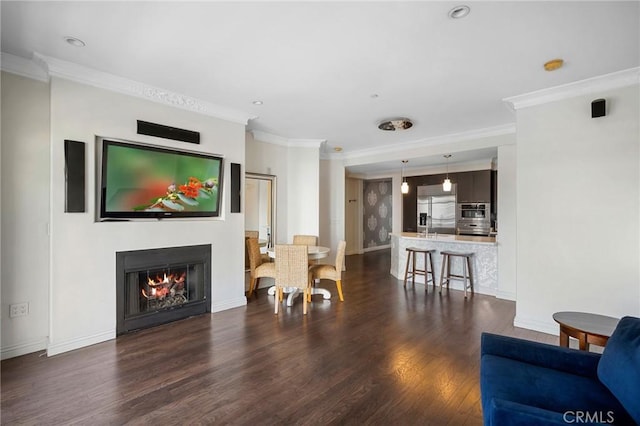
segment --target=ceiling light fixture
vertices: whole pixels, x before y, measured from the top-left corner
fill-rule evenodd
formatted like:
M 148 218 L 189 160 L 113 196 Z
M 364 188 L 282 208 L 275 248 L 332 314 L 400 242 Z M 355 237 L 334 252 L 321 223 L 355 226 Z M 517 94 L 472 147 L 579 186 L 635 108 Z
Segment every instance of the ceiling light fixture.
M 75 47 L 82 47 L 86 46 L 86 43 L 83 41 L 75 37 L 69 36 L 65 36 L 64 38 L 65 42 Z
M 378 126 L 380 130 L 388 131 L 405 130 L 411 128 L 414 124 L 407 118 L 395 118 L 380 122 Z
M 562 67 L 564 62 L 563 59 L 558 58 L 549 61 L 544 64 L 544 69 L 547 71 L 554 71 Z
M 446 172 L 446 177 L 443 183 L 443 191 L 448 192 L 450 192 L 452 188 L 452 184 L 448 176 L 448 165 L 449 159 L 451 156 L 451 154 L 444 155 L 447 161 Z
M 403 165 L 402 166 L 401 177 L 402 181 L 401 188 L 401 193 L 403 194 L 407 194 L 409 191 L 409 186 L 407 182 L 406 183 L 406 179 L 404 176 L 404 167 L 408 161 L 409 160 L 402 160 Z
M 464 5 L 460 5 L 453 8 L 449 11 L 448 16 L 453 19 L 460 19 L 465 17 L 470 13 L 470 9 L 468 6 Z
M 339 146 L 337 146 L 333 148 L 335 152 L 342 152 L 343 150 L 343 148 Z
M 263 105 L 263 101 L 259 100 L 254 100 L 252 103 L 255 105 Z

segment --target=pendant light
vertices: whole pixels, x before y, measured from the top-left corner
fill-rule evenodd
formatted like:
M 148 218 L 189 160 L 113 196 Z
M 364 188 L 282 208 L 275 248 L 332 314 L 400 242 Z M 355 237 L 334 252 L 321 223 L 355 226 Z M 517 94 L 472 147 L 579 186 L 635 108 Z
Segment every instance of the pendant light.
M 401 189 L 401 193 L 403 194 L 407 194 L 409 191 L 409 186 L 407 182 L 406 183 L 406 179 L 404 176 L 404 167 L 408 160 L 402 160 L 403 165 L 402 166 L 401 178 L 402 180 Z
M 450 192 L 452 188 L 452 185 L 450 180 L 448 176 L 448 163 L 449 159 L 452 155 L 448 154 L 443 156 L 447 159 L 446 173 L 446 177 L 443 183 L 443 191 L 448 192 Z

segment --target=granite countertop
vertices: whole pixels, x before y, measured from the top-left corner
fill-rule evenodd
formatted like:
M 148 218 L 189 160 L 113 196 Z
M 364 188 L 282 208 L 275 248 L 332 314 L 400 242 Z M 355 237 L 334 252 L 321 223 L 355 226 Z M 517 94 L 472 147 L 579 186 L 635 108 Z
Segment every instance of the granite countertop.
M 496 236 L 472 236 L 466 235 L 444 234 L 430 234 L 426 237 L 422 233 L 408 232 L 403 232 L 401 233 L 395 233 L 391 234 L 401 238 L 423 240 L 431 242 L 444 242 L 467 243 L 475 243 L 496 245 Z

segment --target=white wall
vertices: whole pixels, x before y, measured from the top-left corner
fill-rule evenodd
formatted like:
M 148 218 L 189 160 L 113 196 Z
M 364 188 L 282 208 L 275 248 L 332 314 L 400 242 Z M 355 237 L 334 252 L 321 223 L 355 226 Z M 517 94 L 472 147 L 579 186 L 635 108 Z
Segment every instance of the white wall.
M 517 282 L 516 268 L 517 262 L 517 226 L 516 203 L 517 199 L 516 188 L 516 145 L 503 145 L 498 148 L 498 161 L 497 174 L 498 178 L 497 187 L 497 222 L 498 234 L 497 239 L 498 261 L 498 287 L 496 291 L 496 297 L 511 300 L 516 300 Z
M 212 244 L 212 309 L 216 311 L 246 304 L 244 289 L 244 218 L 242 214 L 229 214 L 229 162 L 243 163 L 245 140 L 243 125 L 229 122 L 57 78 L 51 78 L 51 280 L 50 327 L 48 353 L 53 354 L 114 338 L 116 321 L 115 302 L 115 252 L 120 251 L 198 244 Z M 131 140 L 171 147 L 221 154 L 225 157 L 223 217 L 217 220 L 180 220 L 95 223 L 95 135 Z M 87 142 L 87 213 L 64 214 L 64 162 L 62 145 L 64 138 Z M 201 131 L 201 144 L 197 146 L 136 134 L 136 119 Z
M 319 235 L 320 231 L 319 224 L 319 148 L 292 148 L 288 148 L 288 175 L 295 178 L 288 179 L 287 192 L 288 201 L 287 210 L 288 230 L 287 241 L 293 241 L 293 235 L 299 234 L 310 235 Z
M 287 219 L 288 205 L 288 197 L 286 188 L 288 183 L 288 148 L 284 146 L 268 143 L 256 140 L 251 133 L 246 132 L 246 139 L 245 172 L 276 175 L 276 210 L 275 214 L 276 226 L 276 234 L 274 237 L 274 243 L 286 243 L 288 235 L 288 223 Z
M 277 187 L 276 191 L 277 205 L 276 218 L 277 226 L 275 243 L 291 243 L 294 234 L 320 235 L 319 215 L 320 207 L 319 203 L 320 181 L 320 152 L 319 145 L 311 147 L 306 146 L 298 147 L 294 143 L 273 143 L 256 139 L 252 133 L 246 133 L 246 172 L 251 172 L 275 175 L 277 180 Z
M 2 121 L 1 146 L 1 202 L 2 206 L 1 229 L 1 298 L 2 326 L 1 355 L 3 359 L 45 349 L 47 343 L 49 308 L 49 238 L 47 234 L 49 219 L 49 87 L 46 83 L 3 72 L 1 76 L 2 91 L 1 96 Z M 9 318 L 9 304 L 29 303 L 29 314 L 23 317 Z
M 323 259 L 323 262 L 333 264 L 335 261 L 336 248 L 340 240 L 345 240 L 345 171 L 342 160 L 333 160 L 320 160 L 319 203 L 319 244 L 332 248 L 331 255 L 327 259 Z
M 639 232 L 640 214 L 639 132 L 640 127 L 639 89 L 636 85 L 517 110 L 517 286 L 516 325 L 553 333 L 558 332 L 551 316 L 555 311 L 570 310 L 593 312 L 617 317 L 640 314 Z M 597 98 L 606 98 L 608 105 L 608 116 L 591 119 L 590 102 Z

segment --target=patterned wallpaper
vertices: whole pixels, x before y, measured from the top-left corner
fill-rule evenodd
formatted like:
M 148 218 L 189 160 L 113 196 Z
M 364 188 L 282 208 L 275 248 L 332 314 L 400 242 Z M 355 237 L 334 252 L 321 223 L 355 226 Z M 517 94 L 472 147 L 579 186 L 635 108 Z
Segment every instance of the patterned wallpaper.
M 363 247 L 366 248 L 390 245 L 390 235 L 392 227 L 392 182 L 390 178 L 383 180 L 367 180 L 363 181 L 364 195 L 363 212 L 364 210 L 364 236 Z

